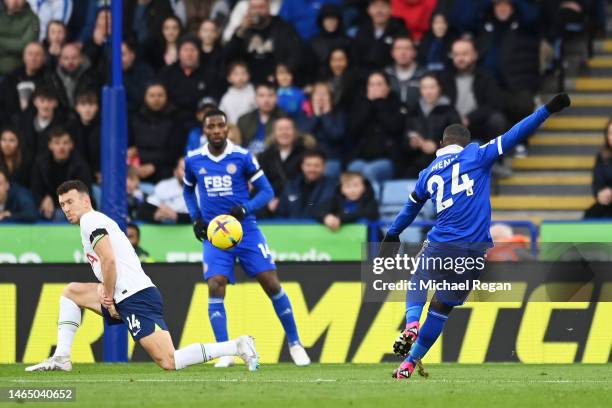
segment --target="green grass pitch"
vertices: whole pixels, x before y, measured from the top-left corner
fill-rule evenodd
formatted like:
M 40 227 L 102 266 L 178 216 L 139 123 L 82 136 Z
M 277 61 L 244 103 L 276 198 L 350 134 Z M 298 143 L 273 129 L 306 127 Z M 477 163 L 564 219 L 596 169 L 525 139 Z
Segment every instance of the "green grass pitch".
M 76 388 L 76 403 L 34 403 L 34 406 L 73 407 L 232 407 L 264 408 L 331 407 L 470 407 L 555 407 L 610 407 L 612 392 L 612 365 L 546 365 L 492 364 L 474 365 L 440 364 L 427 366 L 430 375 L 427 379 L 416 376 L 409 381 L 396 381 L 389 376 L 395 364 L 356 365 L 350 364 L 324 365 L 316 364 L 301 369 L 289 364 L 265 365 L 257 372 L 250 373 L 241 365 L 226 369 L 216 369 L 209 365 L 188 368 L 178 372 L 164 372 L 151 363 L 129 363 L 125 364 L 76 364 L 70 373 L 55 372 L 25 373 L 23 364 L 0 365 L 0 387 L 21 388 L 72 387 Z M 0 402 L 0 408 L 33 404 Z

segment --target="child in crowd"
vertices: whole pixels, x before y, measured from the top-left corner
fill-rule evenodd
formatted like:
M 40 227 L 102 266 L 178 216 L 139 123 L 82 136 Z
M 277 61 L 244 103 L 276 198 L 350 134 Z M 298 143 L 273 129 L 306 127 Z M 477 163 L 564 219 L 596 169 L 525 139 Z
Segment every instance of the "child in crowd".
M 127 170 L 126 187 L 127 192 L 128 214 L 128 221 L 131 221 L 137 218 L 137 212 L 139 207 L 145 200 L 145 195 L 140 189 L 140 179 L 138 173 L 138 171 L 135 167 L 129 166 Z
M 227 80 L 231 85 L 222 98 L 219 108 L 226 113 L 229 123 L 236 124 L 239 118 L 243 115 L 257 108 L 255 100 L 255 90 L 253 86 L 250 82 L 250 76 L 248 66 L 243 62 L 234 62 L 229 67 Z
M 318 217 L 319 221 L 326 225 L 331 231 L 337 231 L 343 224 L 355 222 L 361 219 L 376 220 L 379 218 L 378 205 L 372 186 L 359 172 L 349 172 L 341 173 L 340 180 L 340 185 L 335 195 L 326 203 L 322 207 Z
M 276 82 L 278 83 L 277 95 L 278 97 L 278 106 L 295 119 L 302 110 L 303 105 L 307 99 L 304 93 L 300 88 L 293 85 L 293 74 L 287 65 L 283 64 L 277 64 L 275 71 Z

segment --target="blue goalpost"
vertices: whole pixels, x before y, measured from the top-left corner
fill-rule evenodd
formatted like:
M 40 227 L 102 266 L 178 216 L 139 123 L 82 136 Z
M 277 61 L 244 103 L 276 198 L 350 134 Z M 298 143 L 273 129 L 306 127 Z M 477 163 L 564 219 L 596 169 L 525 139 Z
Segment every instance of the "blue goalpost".
M 102 192 L 101 211 L 117 222 L 122 230 L 126 230 L 127 208 L 126 185 L 127 166 L 126 162 L 127 152 L 127 126 L 126 99 L 123 85 L 121 55 L 122 29 L 122 0 L 112 0 L 111 4 L 112 26 L 111 42 L 112 54 L 112 77 L 111 84 L 104 85 L 102 97 L 101 154 Z M 105 362 L 127 362 L 127 328 L 125 324 L 109 326 L 105 323 L 103 341 L 103 357 Z

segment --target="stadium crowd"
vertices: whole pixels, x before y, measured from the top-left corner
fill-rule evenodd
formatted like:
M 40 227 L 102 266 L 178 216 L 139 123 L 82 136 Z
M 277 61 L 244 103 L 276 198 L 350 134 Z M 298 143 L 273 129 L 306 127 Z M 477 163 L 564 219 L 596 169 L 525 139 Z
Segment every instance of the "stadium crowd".
M 546 52 L 560 39 L 563 24 L 591 16 L 594 22 L 603 17 L 603 0 L 124 0 L 124 39 L 121 52 L 127 102 L 129 143 L 127 188 L 130 220 L 166 223 L 190 222 L 182 195 L 183 155 L 205 143 L 201 120 L 207 109 L 218 106 L 228 114 L 231 142 L 244 146 L 257 156 L 274 189 L 275 197 L 259 217 L 313 218 L 333 229 L 361 218 L 379 218 L 373 186 L 393 178 L 414 178 L 433 158 L 445 126 L 462 122 L 480 142 L 485 142 L 534 109 L 540 79 L 547 66 Z M 95 188 L 100 182 L 100 97 L 102 85 L 109 81 L 111 16 L 106 0 L 1 0 L 0 25 L 0 221 L 23 222 L 63 219 L 54 191 L 61 182 L 76 177 Z M 606 141 L 595 170 L 597 204 L 589 214 L 610 216 L 612 197 L 611 126 L 607 126 Z M 526 146 L 520 146 L 514 154 L 526 155 Z

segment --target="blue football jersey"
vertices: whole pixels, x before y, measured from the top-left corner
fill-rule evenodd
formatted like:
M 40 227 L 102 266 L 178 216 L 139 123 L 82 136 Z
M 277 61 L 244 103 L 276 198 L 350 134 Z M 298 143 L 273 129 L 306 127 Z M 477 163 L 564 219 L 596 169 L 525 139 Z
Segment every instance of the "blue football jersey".
M 436 224 L 428 234 L 428 240 L 432 242 L 454 242 L 477 243 L 492 242 L 489 230 L 491 221 L 490 186 L 491 167 L 495 161 L 502 153 L 501 136 L 482 146 L 472 143 L 463 148 L 457 145 L 451 145 L 436 151 L 436 158 L 427 168 L 420 172 L 417 184 L 414 191 L 417 200 L 424 201 L 431 199 L 434 204 L 437 215 Z
M 255 157 L 245 149 L 232 143 L 228 139 L 226 148 L 220 156 L 213 156 L 210 152 L 207 144 L 200 148 L 189 152 L 185 161 L 185 170 L 184 183 L 191 187 L 197 185 L 199 200 L 198 205 L 201 216 L 205 222 L 209 222 L 216 216 L 229 213 L 232 208 L 237 205 L 244 205 L 249 199 L 249 182 L 253 182 L 264 175 Z M 248 214 L 244 220 L 255 221 L 255 215 Z

